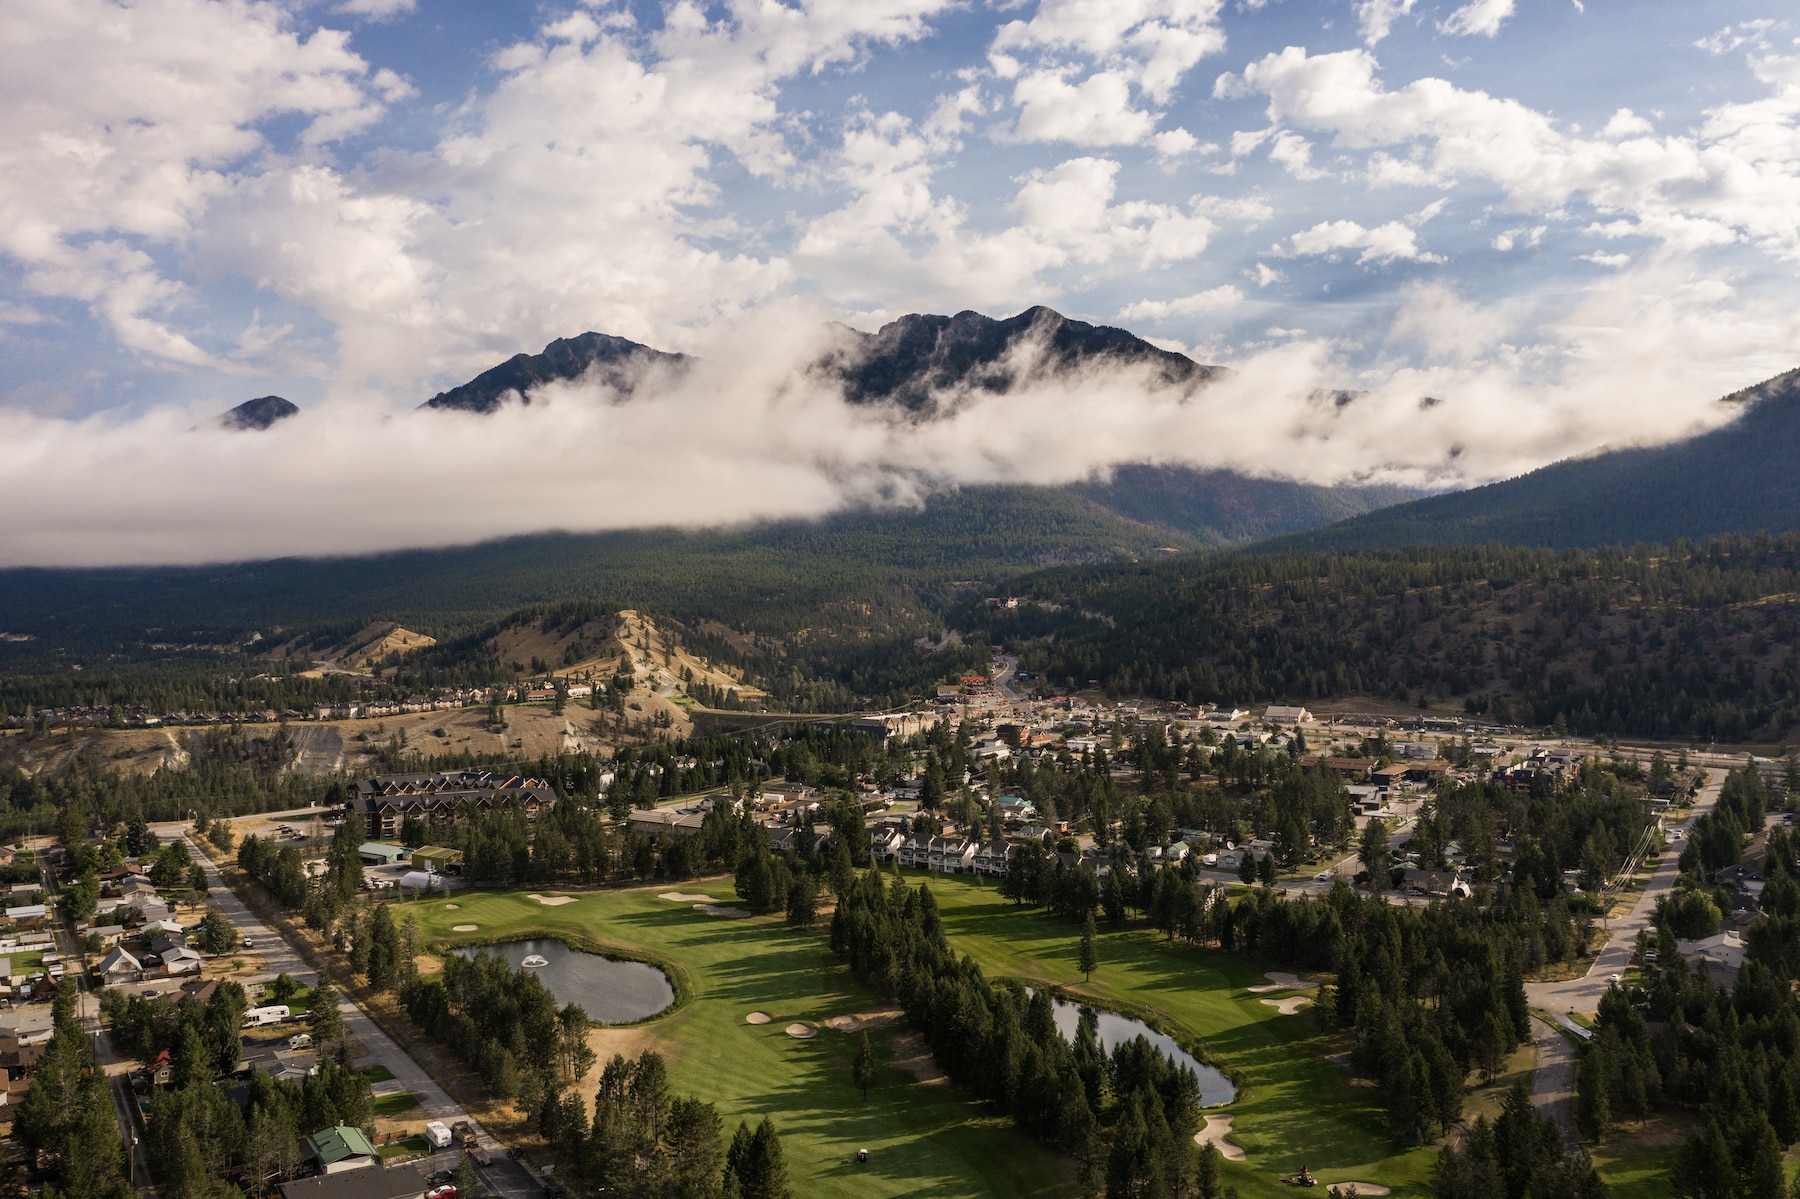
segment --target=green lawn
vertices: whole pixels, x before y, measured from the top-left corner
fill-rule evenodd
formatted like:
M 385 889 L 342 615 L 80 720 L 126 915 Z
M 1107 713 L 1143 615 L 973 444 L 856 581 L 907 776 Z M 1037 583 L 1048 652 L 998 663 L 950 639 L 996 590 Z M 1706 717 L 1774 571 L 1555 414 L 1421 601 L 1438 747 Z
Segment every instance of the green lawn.
M 571 904 L 546 908 L 518 893 L 459 894 L 451 911 L 442 897 L 403 905 L 419 917 L 423 941 L 471 943 L 527 933 L 575 935 L 681 965 L 686 1003 L 648 1027 L 669 1061 L 674 1089 L 716 1102 L 728 1134 L 739 1122 L 771 1115 L 781 1133 L 795 1194 L 820 1199 L 876 1199 L 883 1196 L 1062 1198 L 1074 1194 L 1070 1164 L 947 1086 L 920 1086 L 898 1068 L 886 1067 L 866 1103 L 849 1079 L 856 1039 L 825 1030 L 806 1042 L 785 1036 L 784 1028 L 797 1020 L 818 1025 L 831 1016 L 870 1010 L 875 1002 L 832 957 L 823 933 L 794 933 L 777 919 L 731 920 L 706 916 L 657 896 L 666 886 L 632 891 L 587 893 Z M 727 881 L 683 884 L 678 890 L 728 897 Z M 748 1026 L 743 1017 L 760 1009 L 774 1018 L 767 1026 Z M 872 1034 L 884 1052 L 899 1029 Z M 479 933 L 452 934 L 455 924 L 478 924 Z M 854 1164 L 859 1147 L 871 1151 L 869 1165 Z
M 395 1076 L 389 1068 L 380 1064 L 371 1064 L 357 1069 L 356 1073 L 371 1084 L 394 1080 Z
M 421 1135 L 379 1146 L 377 1151 L 384 1163 L 391 1164 L 399 1160 L 427 1156 L 431 1152 L 430 1147 Z
M 386 1117 L 395 1117 L 418 1106 L 418 1100 L 409 1092 L 399 1092 L 377 1098 L 372 1101 L 372 1109 L 377 1116 Z
M 1101 967 L 1086 986 L 1076 966 L 1079 926 L 1003 900 L 991 883 L 978 887 L 967 879 L 933 877 L 931 886 L 952 945 L 974 957 L 990 974 L 1057 984 L 1127 1014 L 1149 1010 L 1156 1022 L 1205 1043 L 1213 1057 L 1242 1071 L 1248 1084 L 1239 1100 L 1216 1113 L 1235 1116 L 1232 1140 L 1246 1150 L 1247 1162 L 1227 1165 L 1227 1178 L 1245 1197 L 1292 1194 L 1278 1179 L 1305 1164 L 1325 1182 L 1362 1181 L 1389 1186 L 1395 1195 L 1428 1196 L 1433 1150 L 1401 1151 L 1391 1142 L 1376 1091 L 1352 1082 L 1347 1069 L 1323 1060 L 1329 1049 L 1306 1008 L 1284 1017 L 1245 989 L 1264 982 L 1261 967 L 1227 955 L 1175 945 L 1153 930 L 1102 931 L 1099 948 Z
M 480 893 L 411 903 L 427 943 L 475 943 L 541 933 L 585 938 L 678 967 L 682 1007 L 648 1026 L 669 1061 L 676 1086 L 716 1102 L 728 1126 L 769 1113 L 782 1131 L 798 1195 L 1063 1196 L 1073 1194 L 1067 1164 L 947 1088 L 919 1086 L 898 1069 L 888 1069 L 866 1106 L 848 1079 L 853 1039 L 827 1031 L 805 1043 L 784 1036 L 784 1025 L 868 1009 L 874 1002 L 832 958 L 822 935 L 794 933 L 777 919 L 723 920 L 656 897 L 669 889 L 730 898 L 730 880 L 584 894 L 574 903 L 548 909 L 518 893 Z M 1247 1162 L 1227 1165 L 1227 1178 L 1246 1199 L 1292 1194 L 1278 1179 L 1305 1164 L 1326 1182 L 1359 1181 L 1388 1185 L 1396 1196 L 1427 1197 L 1435 1149 L 1400 1149 L 1388 1135 L 1380 1097 L 1324 1057 L 1334 1046 L 1318 1033 L 1308 1010 L 1284 1017 L 1245 988 L 1263 982 L 1262 966 L 1172 943 L 1151 930 L 1101 931 L 1099 971 L 1083 986 L 1077 967 L 1078 926 L 1002 900 L 993 886 L 935 876 L 930 881 L 951 942 L 995 976 L 1058 985 L 1122 1012 L 1141 1013 L 1240 1072 L 1247 1083 L 1237 1101 L 1217 1112 L 1236 1118 L 1232 1139 L 1248 1153 Z M 1602 1173 L 1621 1196 L 1650 1195 L 1666 1176 L 1661 1152 L 1629 1152 L 1626 1161 L 1597 1154 Z M 755 1009 L 772 1014 L 771 1025 L 746 1027 L 742 1017 Z M 871 1166 L 857 1169 L 849 1160 L 858 1146 L 871 1149 Z M 452 933 L 455 924 L 479 924 L 475 933 Z M 892 1042 L 891 1030 L 876 1037 L 885 1051 Z

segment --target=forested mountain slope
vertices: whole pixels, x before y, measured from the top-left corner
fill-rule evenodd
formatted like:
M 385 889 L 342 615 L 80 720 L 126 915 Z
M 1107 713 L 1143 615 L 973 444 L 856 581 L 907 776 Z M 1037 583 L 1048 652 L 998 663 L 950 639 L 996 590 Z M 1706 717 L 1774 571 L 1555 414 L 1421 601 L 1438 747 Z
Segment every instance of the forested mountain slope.
M 1480 547 L 1300 554 L 1248 554 L 1048 571 L 1013 581 L 1014 592 L 1029 601 L 1013 611 L 965 603 L 949 619 L 972 640 L 1002 641 L 1021 652 L 1024 665 L 1057 686 L 1080 686 L 1092 679 L 1116 694 L 1240 704 L 1369 696 L 1407 702 L 1453 703 L 1501 722 L 1564 725 L 1577 732 L 1779 741 L 1800 722 L 1800 534 L 1594 551 Z
M 1800 369 L 1721 400 L 1743 411 L 1733 423 L 1699 436 L 1657 448 L 1617 450 L 1555 464 L 1504 482 L 1405 504 L 1271 543 L 1268 550 L 1355 549 L 1441 544 L 1505 544 L 1567 546 L 1646 543 L 1800 527 Z

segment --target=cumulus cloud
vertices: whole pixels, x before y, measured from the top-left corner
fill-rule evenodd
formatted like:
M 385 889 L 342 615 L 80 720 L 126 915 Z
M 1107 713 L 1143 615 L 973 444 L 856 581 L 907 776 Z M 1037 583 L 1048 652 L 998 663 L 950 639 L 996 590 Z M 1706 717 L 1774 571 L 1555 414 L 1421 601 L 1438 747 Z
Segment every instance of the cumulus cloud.
M 988 52 L 995 77 L 1012 81 L 1012 104 L 1020 111 L 1015 122 L 1002 131 L 1006 138 L 1029 142 L 1067 142 L 1087 146 L 1152 144 L 1165 156 L 1171 155 L 1170 131 L 1156 132 L 1161 117 L 1156 108 L 1167 103 L 1187 73 L 1203 58 L 1223 50 L 1226 40 L 1218 21 L 1223 0 L 1041 0 L 1030 19 L 1008 21 L 997 29 Z M 1176 142 L 1173 153 L 1184 153 L 1192 147 L 1191 135 L 1178 131 L 1187 140 Z
M 1335 220 L 1321 223 L 1295 234 L 1285 243 L 1277 243 L 1270 252 L 1282 257 L 1339 256 L 1347 251 L 1360 251 L 1356 260 L 1362 264 L 1392 262 L 1398 260 L 1439 263 L 1445 260 L 1418 247 L 1416 230 L 1397 220 L 1369 229 L 1352 220 Z
M 1409 15 L 1417 0 L 1362 0 L 1354 6 L 1358 20 L 1359 32 L 1366 44 L 1372 47 L 1388 36 L 1394 23 L 1400 18 Z
M 1763 99 L 1723 104 L 1708 110 L 1696 133 L 1648 137 L 1631 117 L 1615 117 L 1606 135 L 1592 139 L 1561 129 L 1553 118 L 1522 103 L 1428 77 L 1391 90 L 1377 78 L 1378 63 L 1365 49 L 1315 55 L 1291 46 L 1220 78 L 1215 91 L 1224 96 L 1266 94 L 1271 124 L 1322 133 L 1339 149 L 1367 152 L 1365 174 L 1376 186 L 1451 186 L 1471 179 L 1498 187 L 1505 210 L 1546 213 L 1576 201 L 1629 216 L 1646 237 L 1667 237 L 1688 246 L 1747 239 L 1786 258 L 1800 257 L 1800 57 L 1767 56 L 1752 62 L 1753 75 L 1768 89 Z
M 1497 35 L 1505 21 L 1514 15 L 1515 0 L 1471 0 L 1455 10 L 1437 26 L 1439 31 L 1450 35 L 1463 36 L 1479 35 L 1491 38 Z
M 231 172 L 265 148 L 261 124 L 279 115 L 304 121 L 303 143 L 316 145 L 358 131 L 376 119 L 399 77 L 376 82 L 344 34 L 322 29 L 302 35 L 279 5 L 249 0 L 226 5 L 199 0 L 146 0 L 129 6 L 105 0 L 20 0 L 7 6 L 0 48 L 0 105 L 9 115 L 0 128 L 0 251 L 24 266 L 26 286 L 39 294 L 82 301 L 132 350 L 186 364 L 206 364 L 212 357 L 170 318 L 188 291 L 154 255 L 192 235 L 209 204 L 230 187 Z

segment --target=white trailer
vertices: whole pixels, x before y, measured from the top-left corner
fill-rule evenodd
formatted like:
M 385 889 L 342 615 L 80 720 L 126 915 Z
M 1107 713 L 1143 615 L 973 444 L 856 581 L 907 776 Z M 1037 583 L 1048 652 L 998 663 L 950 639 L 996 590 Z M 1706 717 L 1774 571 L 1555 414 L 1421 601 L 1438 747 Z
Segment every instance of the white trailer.
M 282 1023 L 290 1018 L 290 1008 L 286 1003 L 248 1009 L 244 1014 L 242 1025 L 247 1028 L 262 1027 Z
M 453 1140 L 450 1129 L 440 1121 L 431 1121 L 425 1125 L 425 1138 L 434 1150 L 442 1150 L 450 1147 Z

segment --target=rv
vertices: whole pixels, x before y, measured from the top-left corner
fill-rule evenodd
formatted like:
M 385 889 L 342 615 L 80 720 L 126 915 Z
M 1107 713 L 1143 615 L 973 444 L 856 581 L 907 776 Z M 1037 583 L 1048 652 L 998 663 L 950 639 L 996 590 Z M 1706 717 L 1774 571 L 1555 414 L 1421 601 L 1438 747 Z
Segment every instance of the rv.
M 248 1028 L 262 1027 L 282 1023 L 290 1017 L 289 1005 L 280 1004 L 248 1009 L 244 1012 L 242 1026 Z
M 450 1129 L 440 1121 L 431 1121 L 425 1125 L 425 1138 L 434 1150 L 440 1150 L 450 1147 L 453 1139 Z

